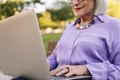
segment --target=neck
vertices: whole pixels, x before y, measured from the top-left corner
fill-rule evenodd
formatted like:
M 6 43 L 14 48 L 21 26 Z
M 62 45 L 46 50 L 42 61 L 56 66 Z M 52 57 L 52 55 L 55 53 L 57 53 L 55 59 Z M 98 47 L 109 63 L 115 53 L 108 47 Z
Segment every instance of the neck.
M 94 16 L 93 14 L 88 14 L 90 15 L 85 15 L 85 16 L 80 18 L 81 20 L 81 22 L 83 25 L 89 23 L 93 20 Z

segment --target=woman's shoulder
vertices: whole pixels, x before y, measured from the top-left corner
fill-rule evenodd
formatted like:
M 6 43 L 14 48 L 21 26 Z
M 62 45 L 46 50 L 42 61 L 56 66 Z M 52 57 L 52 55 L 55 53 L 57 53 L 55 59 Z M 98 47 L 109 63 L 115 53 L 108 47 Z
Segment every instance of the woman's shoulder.
M 99 25 L 104 26 L 103 29 L 107 30 L 108 34 L 110 32 L 111 33 L 115 33 L 116 35 L 116 31 L 118 33 L 120 33 L 120 20 L 119 19 L 105 14 L 102 14 L 97 16 L 98 18 L 102 23 Z
M 120 31 L 120 19 L 113 17 L 109 16 L 110 20 L 110 22 L 108 22 L 111 26 L 112 28 L 113 26 L 116 31 L 118 31 L 116 30 Z
M 109 16 L 111 15 L 104 14 L 100 14 L 96 16 L 98 17 L 98 18 L 104 22 L 120 22 L 120 19 L 119 19 L 115 17 Z
M 107 26 L 105 27 L 109 26 L 107 27 L 113 27 L 113 26 L 117 28 L 120 28 L 120 19 L 116 18 L 106 14 L 103 14 L 98 16 L 105 24 L 103 24 Z
M 105 18 L 109 19 L 107 21 L 111 23 L 118 24 L 116 23 L 120 24 L 120 19 L 118 19 L 118 18 L 107 15 L 105 15 L 106 17 Z
M 107 17 L 104 17 L 108 20 L 105 22 L 107 28 L 112 31 L 114 31 L 111 33 L 116 33 L 114 34 L 119 33 L 120 33 L 120 19 L 107 15 L 104 15 Z

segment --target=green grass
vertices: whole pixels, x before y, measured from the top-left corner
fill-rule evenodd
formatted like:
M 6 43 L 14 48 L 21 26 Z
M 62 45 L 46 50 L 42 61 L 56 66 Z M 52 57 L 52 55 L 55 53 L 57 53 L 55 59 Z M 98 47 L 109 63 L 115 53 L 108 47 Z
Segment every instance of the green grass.
M 50 41 L 58 41 L 60 39 L 61 33 L 57 33 L 59 34 L 43 34 L 42 36 L 45 48 L 46 51 L 47 47 L 47 46 Z

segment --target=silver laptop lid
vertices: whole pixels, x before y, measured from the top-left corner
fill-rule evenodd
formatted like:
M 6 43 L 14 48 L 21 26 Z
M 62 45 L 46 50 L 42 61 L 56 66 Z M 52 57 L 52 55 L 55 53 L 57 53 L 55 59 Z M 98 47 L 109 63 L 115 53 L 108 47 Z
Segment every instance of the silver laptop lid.
M 49 72 L 46 59 L 46 56 L 42 40 L 37 21 L 36 15 L 34 11 L 35 10 L 28 10 L 30 11 L 23 12 L 8 18 L 4 20 L 0 21 L 0 63 L 3 73 L 8 75 L 13 76 L 15 77 L 25 75 L 23 76 L 28 77 L 34 80 L 49 80 Z

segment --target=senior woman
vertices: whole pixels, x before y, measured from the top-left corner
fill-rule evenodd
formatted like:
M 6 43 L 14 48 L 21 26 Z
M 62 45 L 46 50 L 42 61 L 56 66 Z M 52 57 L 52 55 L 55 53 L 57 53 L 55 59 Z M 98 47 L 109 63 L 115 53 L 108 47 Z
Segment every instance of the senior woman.
M 105 0 L 70 0 L 69 2 L 72 8 L 75 15 L 78 19 L 74 22 L 69 25 L 66 29 L 62 36 L 58 42 L 54 51 L 48 58 L 48 64 L 50 65 L 51 75 L 58 76 L 59 76 L 63 75 L 67 77 L 75 75 L 92 75 L 92 80 L 120 80 L 120 34 L 120 20 L 117 19 L 106 15 L 107 7 L 107 1 Z

